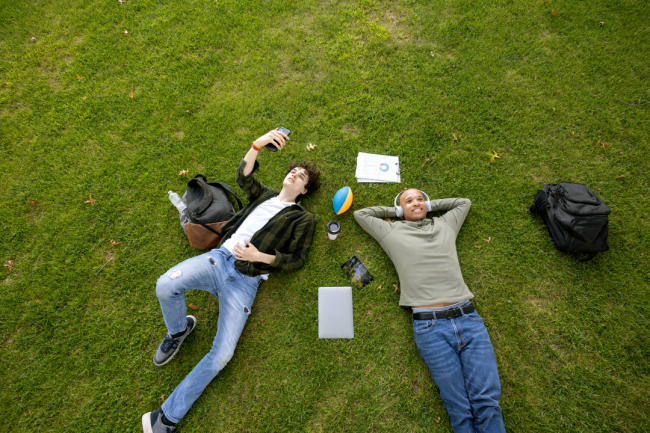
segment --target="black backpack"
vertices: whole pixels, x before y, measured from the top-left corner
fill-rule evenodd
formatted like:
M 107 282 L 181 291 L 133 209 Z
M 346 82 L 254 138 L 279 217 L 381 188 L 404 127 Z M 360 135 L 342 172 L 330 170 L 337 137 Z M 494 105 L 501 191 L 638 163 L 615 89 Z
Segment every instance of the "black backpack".
M 203 175 L 199 174 L 188 182 L 187 190 L 182 199 L 188 209 L 181 215 L 181 224 L 192 247 L 203 250 L 212 248 L 218 245 L 221 239 L 221 227 L 236 214 L 234 207 L 229 199 L 228 194 L 233 195 L 241 211 L 243 207 L 241 200 L 228 184 L 221 182 L 208 182 Z
M 582 253 L 591 255 L 590 259 L 594 257 L 597 253 L 609 250 L 608 241 L 608 216 L 611 212 L 610 208 L 597 196 L 595 192 L 585 185 L 575 183 L 563 182 L 556 184 L 545 184 L 543 188 L 537 192 L 534 198 L 534 204 L 530 208 L 531 213 L 539 215 L 546 225 L 555 245 L 560 251 L 577 255 Z

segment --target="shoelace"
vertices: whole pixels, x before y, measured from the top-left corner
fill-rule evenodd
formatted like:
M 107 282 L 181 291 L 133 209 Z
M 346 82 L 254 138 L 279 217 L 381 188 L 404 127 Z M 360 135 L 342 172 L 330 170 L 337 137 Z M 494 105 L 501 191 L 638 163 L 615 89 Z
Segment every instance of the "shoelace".
M 179 341 L 176 339 L 171 338 L 169 335 L 166 335 L 163 341 L 162 346 L 161 348 L 164 353 L 167 353 L 170 349 L 171 348 L 175 349 L 179 346 Z

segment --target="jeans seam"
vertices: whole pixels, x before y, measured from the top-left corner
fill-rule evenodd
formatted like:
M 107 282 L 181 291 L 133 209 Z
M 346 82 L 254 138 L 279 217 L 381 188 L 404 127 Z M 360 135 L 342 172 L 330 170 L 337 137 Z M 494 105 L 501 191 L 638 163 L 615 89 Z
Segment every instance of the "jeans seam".
M 235 269 L 240 275 L 243 282 L 248 286 L 254 290 L 258 290 L 257 289 L 259 286 L 259 280 L 257 286 L 254 286 L 248 282 L 246 278 L 243 277 L 253 278 L 255 277 L 250 277 L 246 276 L 240 272 L 235 268 Z
M 462 350 L 465 346 L 466 345 L 463 333 L 459 323 L 456 318 L 452 318 L 448 319 L 451 321 L 455 332 L 456 338 L 458 345 L 458 350 Z
M 468 389 L 467 383 L 467 379 L 464 380 L 468 398 L 472 406 L 474 414 L 473 414 L 479 425 L 479 428 L 482 433 L 484 431 L 481 425 L 481 421 L 480 416 L 476 407 L 476 405 L 470 394 L 469 387 Z
M 164 407 L 164 402 L 163 405 L 162 404 L 161 409 L 166 418 L 167 418 L 171 421 L 177 423 L 181 421 L 179 420 L 178 420 L 172 416 L 168 413 L 170 411 L 166 411 Z

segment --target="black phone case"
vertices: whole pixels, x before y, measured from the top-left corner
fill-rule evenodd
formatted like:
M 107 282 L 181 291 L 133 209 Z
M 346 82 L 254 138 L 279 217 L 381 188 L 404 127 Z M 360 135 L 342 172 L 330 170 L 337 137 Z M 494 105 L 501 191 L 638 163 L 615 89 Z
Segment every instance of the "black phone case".
M 271 145 L 270 143 L 264 146 L 270 151 L 274 152 L 278 151 L 277 147 L 275 147 L 272 143 Z M 273 141 L 279 145 L 279 143 L 275 140 L 273 140 Z M 288 132 L 290 133 L 286 134 L 289 136 L 291 131 Z M 278 129 L 275 130 L 279 130 L 279 127 Z

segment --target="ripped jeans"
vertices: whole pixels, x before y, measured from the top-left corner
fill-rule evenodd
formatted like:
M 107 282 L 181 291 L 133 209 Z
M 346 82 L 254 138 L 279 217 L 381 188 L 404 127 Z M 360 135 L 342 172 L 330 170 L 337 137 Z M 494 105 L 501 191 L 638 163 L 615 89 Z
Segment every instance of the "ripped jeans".
M 169 335 L 184 331 L 186 327 L 186 308 L 184 292 L 188 290 L 197 289 L 213 293 L 219 300 L 219 314 L 216 333 L 211 350 L 194 368 L 162 405 L 162 411 L 171 422 L 179 422 L 208 385 L 225 366 L 232 357 L 236 346 L 252 308 L 261 276 L 251 277 L 242 274 L 234 267 L 235 259 L 231 252 L 223 247 L 184 261 L 173 267 L 157 280 L 156 291 Z

